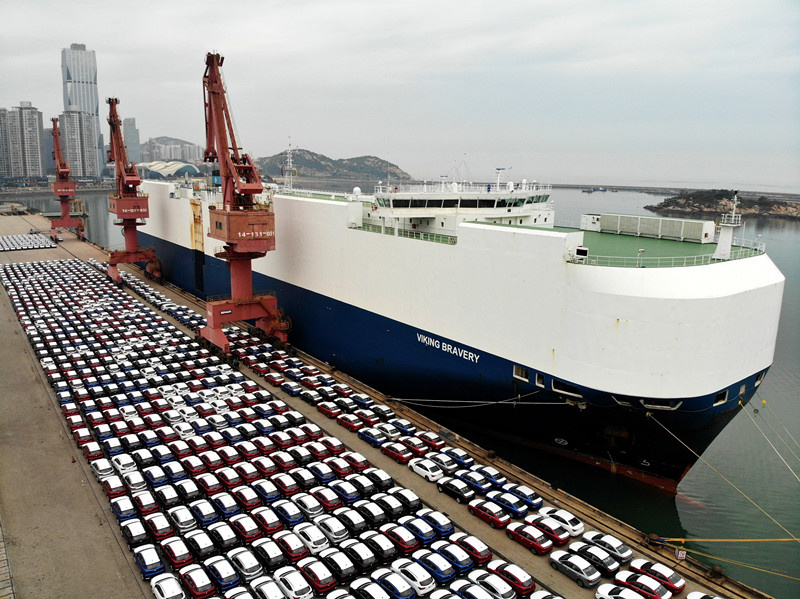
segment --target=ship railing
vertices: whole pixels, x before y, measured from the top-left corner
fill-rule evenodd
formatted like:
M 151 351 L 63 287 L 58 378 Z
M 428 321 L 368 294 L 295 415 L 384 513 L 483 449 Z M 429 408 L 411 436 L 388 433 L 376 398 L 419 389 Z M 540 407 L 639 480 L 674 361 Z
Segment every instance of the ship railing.
M 358 230 L 394 236 L 449 245 L 455 245 L 458 237 L 450 235 L 436 234 L 419 231 L 403 229 L 397 229 L 395 233 L 395 227 L 387 227 L 383 228 L 379 225 L 365 224 L 364 225 L 352 228 Z
M 434 182 L 417 184 L 375 185 L 374 190 L 375 194 L 408 193 L 420 194 L 443 193 L 477 193 L 504 194 L 510 191 L 507 183 L 471 183 L 446 181 L 448 182 Z M 552 191 L 552 185 L 535 183 L 515 183 L 512 188 L 515 193 L 548 193 Z
M 715 263 L 754 257 L 764 253 L 764 244 L 753 242 L 750 247 L 746 246 L 732 247 L 729 259 L 714 258 L 713 253 L 690 256 L 662 257 L 627 256 L 609 256 L 591 255 L 583 257 L 576 257 L 568 261 L 572 263 L 599 266 L 630 268 L 659 268 L 684 267 L 706 265 Z
M 278 192 L 285 195 L 290 195 L 300 197 L 304 197 L 312 199 L 331 200 L 345 200 L 349 194 L 339 191 L 309 190 L 296 189 L 282 189 Z

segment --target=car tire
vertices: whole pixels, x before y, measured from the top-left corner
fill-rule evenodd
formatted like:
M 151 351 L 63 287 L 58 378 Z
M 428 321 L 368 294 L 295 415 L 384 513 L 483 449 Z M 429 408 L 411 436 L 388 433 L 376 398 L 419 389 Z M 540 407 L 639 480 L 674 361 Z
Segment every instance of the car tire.
M 474 509 L 470 508 L 468 510 L 470 514 L 474 516 L 475 514 L 475 513 Z
M 443 493 L 443 491 L 442 487 L 441 487 L 437 485 L 437 489 L 439 493 Z
M 507 531 L 506 535 L 509 539 L 513 540 L 513 536 L 512 533 L 508 532 Z
M 551 566 L 554 570 L 558 570 L 558 566 L 555 562 L 551 562 Z
M 456 497 L 456 501 L 460 504 L 461 504 L 463 503 L 463 499 L 459 496 L 460 497 Z
M 495 523 L 496 522 L 490 521 L 492 522 L 489 522 L 491 528 L 497 528 L 497 527 Z
M 582 579 L 577 579 L 576 581 L 578 586 L 582 588 L 584 588 L 584 583 Z
M 402 462 L 400 458 L 396 458 L 396 463 L 401 464 L 402 464 Z

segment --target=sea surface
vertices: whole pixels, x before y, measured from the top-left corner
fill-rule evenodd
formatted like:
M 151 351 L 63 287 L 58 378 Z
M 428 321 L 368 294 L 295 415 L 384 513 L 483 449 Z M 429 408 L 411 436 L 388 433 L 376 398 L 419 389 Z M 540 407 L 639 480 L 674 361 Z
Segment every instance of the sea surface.
M 684 547 L 703 562 L 722 566 L 726 573 L 779 599 L 800 598 L 800 541 L 742 542 L 748 539 L 786 539 L 800 536 L 800 391 L 800 222 L 764 218 L 745 221 L 744 238 L 759 237 L 766 244 L 767 252 L 786 277 L 783 305 L 774 364 L 747 410 L 740 412 L 701 456 L 709 465 L 699 461 L 680 484 L 678 495 L 674 497 L 626 479 L 578 463 L 511 447 L 496 447 L 497 451 L 554 485 L 589 502 L 646 533 L 655 533 L 662 537 L 687 539 Z M 650 214 L 643 206 L 659 203 L 663 197 L 633 192 L 597 192 L 588 194 L 576 189 L 558 189 L 553 192 L 557 226 L 578 224 L 581 214 L 592 212 Z M 106 207 L 107 192 L 82 193 L 88 211 L 87 234 L 91 240 L 105 247 L 118 248 L 124 245 L 119 227 L 114 227 Z M 56 201 L 45 199 L 27 202 L 42 211 L 56 211 Z M 360 188 L 371 191 L 371 184 L 364 182 Z M 738 539 L 714 543 L 713 539 Z M 739 341 L 746 347 L 748 339 Z M 737 328 L 734 320 L 728 326 Z

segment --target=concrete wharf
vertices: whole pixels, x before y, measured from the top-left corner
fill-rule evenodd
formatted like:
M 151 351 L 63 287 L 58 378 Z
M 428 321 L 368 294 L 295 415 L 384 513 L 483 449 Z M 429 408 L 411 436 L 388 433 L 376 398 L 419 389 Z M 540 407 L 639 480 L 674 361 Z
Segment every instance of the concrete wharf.
M 0 597 L 152 597 L 148 584 L 142 582 L 106 500 L 70 435 L 54 395 L 12 311 L 7 294 L 0 292 L 0 485 L 0 555 L 8 560 L 0 564 Z M 545 588 L 566 598 L 594 598 L 594 590 L 578 588 L 569 578 L 551 569 L 546 556 L 536 556 L 467 512 L 466 507 L 437 492 L 436 487 L 387 457 L 305 403 L 265 384 L 262 379 L 243 366 L 240 371 L 305 415 L 307 419 L 362 454 L 376 466 L 384 469 L 400 484 L 414 490 L 424 502 L 448 515 L 457 527 L 484 540 L 499 556 L 528 570 L 537 579 L 537 588 Z M 572 496 L 461 437 L 452 434 L 447 441 L 470 452 L 480 462 L 491 464 L 513 481 L 525 484 L 536 490 L 548 504 L 567 509 L 583 521 L 587 530 L 607 531 L 630 545 L 637 556 L 668 564 L 687 581 L 687 592 L 699 590 L 726 598 L 763 598 L 768 596 L 726 576 L 713 576 L 708 567 L 690 558 L 679 562 L 671 549 L 650 543 L 647 535 Z M 55 248 L 0 253 L 1 264 L 71 258 L 105 260 L 108 255 L 100 248 L 64 232 L 64 241 Z M 439 432 L 441 426 L 337 370 L 334 377 L 389 407 L 421 428 Z M 26 234 L 31 228 L 49 229 L 49 221 L 40 215 L 0 216 L 0 235 Z M 147 282 L 178 303 L 204 313 L 204 302 L 176 288 Z M 301 352 L 298 357 L 328 373 L 332 368 Z M 171 324 L 192 335 L 169 315 L 162 314 Z M 129 272 L 142 276 L 138 269 L 125 265 Z

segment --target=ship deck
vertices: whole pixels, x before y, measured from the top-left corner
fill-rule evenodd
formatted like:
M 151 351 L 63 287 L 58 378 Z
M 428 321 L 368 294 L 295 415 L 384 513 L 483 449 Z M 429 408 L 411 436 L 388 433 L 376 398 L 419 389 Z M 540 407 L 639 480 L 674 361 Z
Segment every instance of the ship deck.
M 0 419 L 5 425 L 0 440 L 0 463 L 13 466 L 0 469 L 0 514 L 14 589 L 18 596 L 152 596 L 148 585 L 140 580 L 130 552 L 126 549 L 110 507 L 79 451 L 75 447 L 57 407 L 57 401 L 18 325 L 5 292 L 0 292 L 0 333 L 4 341 L 0 354 L 0 377 L 3 381 Z M 449 515 L 457 527 L 481 538 L 495 550 L 496 555 L 525 567 L 543 587 L 565 597 L 594 597 L 594 590 L 577 588 L 573 582 L 550 568 L 546 557 L 535 557 L 499 530 L 494 530 L 405 467 L 399 465 L 301 401 L 271 387 L 270 391 L 371 461 L 376 466 L 384 469 L 401 484 L 414 490 L 426 504 Z M 646 535 L 537 478 L 463 438 L 456 437 L 451 441 L 515 480 L 538 490 L 548 504 L 563 507 L 580 517 L 589 529 L 607 530 L 629 544 L 638 555 L 663 562 L 676 570 L 687 580 L 687 588 L 732 598 L 766 596 L 731 579 L 708 579 L 706 567 L 693 560 L 677 561 L 671 550 L 648 544 Z M 104 260 L 107 254 L 93 244 L 81 242 L 68 232 L 57 248 L 0 253 L 0 263 L 78 258 Z M 439 431 L 439 425 L 337 371 L 336 376 L 357 391 L 365 392 L 422 428 Z M 0 217 L 0 235 L 25 234 L 31 227 L 43 229 L 50 227 L 41 216 Z M 206 309 L 203 302 L 176 289 L 148 282 L 160 292 L 201 313 Z M 301 358 L 329 373 L 331 368 L 304 354 Z M 243 367 L 242 372 L 261 385 L 264 380 Z M 189 333 L 172 318 L 162 314 L 170 323 Z M 125 265 L 121 268 L 141 276 L 135 268 Z M 31 431 L 36 431 L 37 442 L 32 442 Z

